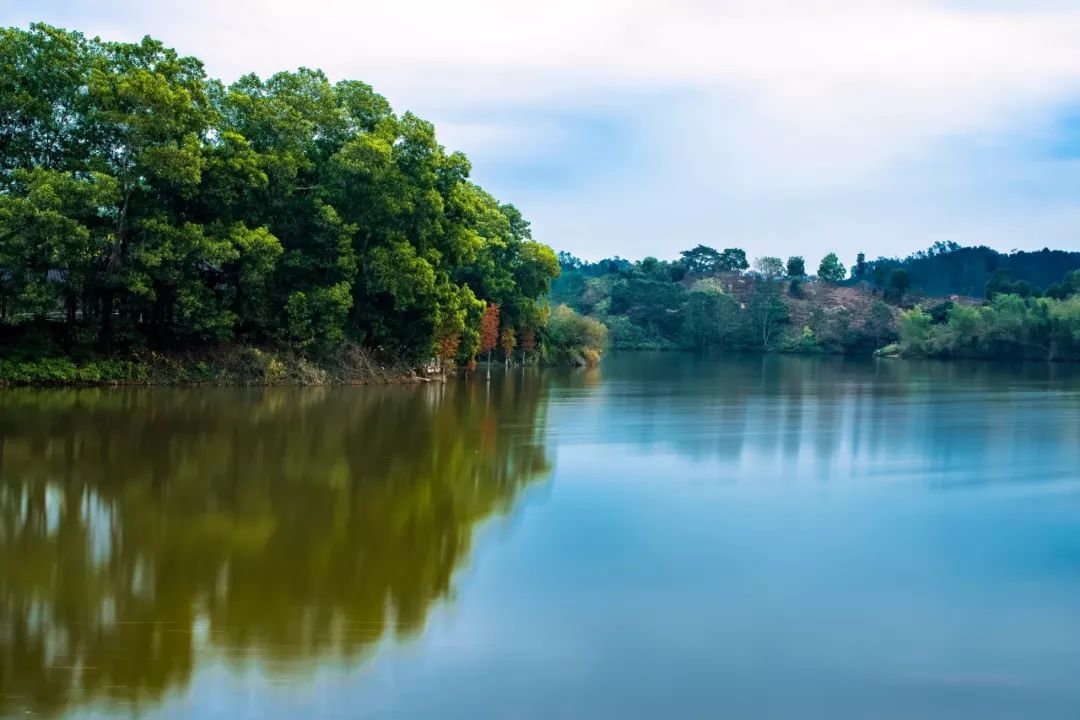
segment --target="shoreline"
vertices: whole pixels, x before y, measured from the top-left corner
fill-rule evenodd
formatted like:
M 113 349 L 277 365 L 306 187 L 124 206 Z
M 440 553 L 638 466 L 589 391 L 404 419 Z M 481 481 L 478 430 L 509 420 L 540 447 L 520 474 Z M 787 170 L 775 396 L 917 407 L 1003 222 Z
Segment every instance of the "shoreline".
M 470 372 L 457 368 L 447 374 L 420 374 L 418 366 L 398 361 L 378 361 L 365 351 L 352 347 L 348 353 L 352 362 L 342 362 L 340 357 L 320 363 L 299 356 L 281 355 L 254 347 L 241 347 L 213 353 L 164 355 L 154 354 L 149 359 L 92 359 L 80 365 L 69 358 L 45 358 L 27 361 L 0 359 L 0 389 L 31 388 L 176 387 L 206 388 L 215 387 L 329 387 L 418 385 L 446 383 L 483 374 L 483 366 Z M 1051 365 L 1067 365 L 1075 362 L 1065 359 L 987 358 L 983 357 L 935 357 L 874 352 L 867 354 L 774 351 L 732 352 L 719 355 L 760 356 L 794 356 L 812 358 L 849 358 L 908 361 L 1011 363 L 1035 363 Z M 611 355 L 651 353 L 708 357 L 715 354 L 682 349 L 628 350 L 612 350 Z M 560 367 L 556 365 L 530 364 L 525 367 Z M 492 366 L 502 366 L 503 362 L 491 362 Z

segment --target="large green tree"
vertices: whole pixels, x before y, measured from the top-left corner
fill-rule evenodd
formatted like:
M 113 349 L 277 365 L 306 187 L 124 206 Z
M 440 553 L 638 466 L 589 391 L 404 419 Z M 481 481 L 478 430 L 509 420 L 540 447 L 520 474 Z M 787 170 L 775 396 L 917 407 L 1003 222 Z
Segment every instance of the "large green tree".
M 330 82 L 320 70 L 302 69 L 262 78 L 247 74 L 228 87 L 206 76 L 202 64 L 148 37 L 137 43 L 104 42 L 41 24 L 26 30 L 0 29 L 0 307 L 10 322 L 44 322 L 66 309 L 67 324 L 95 328 L 103 349 L 149 344 L 166 347 L 237 339 L 285 343 L 306 353 L 324 353 L 351 340 L 403 358 L 426 358 L 453 346 L 462 360 L 477 351 L 479 321 L 486 303 L 498 303 L 510 328 L 538 330 L 546 317 L 540 305 L 560 267 L 553 250 L 533 239 L 528 223 L 514 206 L 500 202 L 471 181 L 469 160 L 440 146 L 433 125 L 410 113 L 399 116 L 369 85 L 355 81 Z
M 823 282 L 834 284 L 838 284 L 844 280 L 846 273 L 846 269 L 840 261 L 835 253 L 828 253 L 820 262 L 818 270 L 818 278 Z

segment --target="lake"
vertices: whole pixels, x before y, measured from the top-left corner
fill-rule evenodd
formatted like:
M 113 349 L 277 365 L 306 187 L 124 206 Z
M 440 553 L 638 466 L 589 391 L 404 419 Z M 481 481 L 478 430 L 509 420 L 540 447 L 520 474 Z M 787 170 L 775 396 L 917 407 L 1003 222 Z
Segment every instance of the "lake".
M 621 354 L 588 371 L 521 369 L 449 384 L 383 388 L 6 390 L 0 393 L 0 716 L 268 718 L 1080 718 L 1080 369 L 1062 365 L 1005 365 L 798 357 L 703 358 L 676 354 Z

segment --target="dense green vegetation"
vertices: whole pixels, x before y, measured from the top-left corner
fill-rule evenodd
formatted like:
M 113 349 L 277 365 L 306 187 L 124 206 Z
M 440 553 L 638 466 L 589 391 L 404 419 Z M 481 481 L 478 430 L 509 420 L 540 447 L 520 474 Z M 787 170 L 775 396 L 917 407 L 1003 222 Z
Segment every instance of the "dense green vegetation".
M 954 243 L 939 243 L 903 259 L 880 258 L 866 264 L 866 271 L 858 277 L 853 269 L 851 282 L 868 281 L 879 291 L 887 289 L 892 275 L 898 269 L 906 273 L 910 286 L 929 296 L 956 295 L 982 297 L 991 283 L 1014 283 L 1016 293 L 1026 296 L 1050 289 L 1060 281 L 1064 273 L 1080 269 L 1080 252 L 1044 249 L 1034 252 L 1001 253 L 986 247 L 961 247 Z
M 1080 253 L 1049 251 L 1003 255 L 984 248 L 964 248 L 940 244 L 906 259 L 869 261 L 860 252 L 848 271 L 835 253 L 828 253 L 819 263 L 815 277 L 807 277 L 805 258 L 758 257 L 749 263 L 745 251 L 733 247 L 720 251 L 701 245 L 681 253 L 679 261 L 662 261 L 651 257 L 634 263 L 618 257 L 589 264 L 564 252 L 558 256 L 563 271 L 551 290 L 553 298 L 608 325 L 613 347 L 627 349 L 710 349 L 812 353 L 871 353 L 972 357 L 1007 357 L 1080 359 L 1080 331 L 1077 294 L 1080 290 L 1080 270 L 1053 275 L 1051 269 L 1080 265 Z M 938 292 L 937 300 L 927 292 L 924 282 Z M 1023 277 L 1012 276 L 1010 266 Z
M 201 63 L 148 38 L 137 44 L 109 42 L 41 24 L 0 31 L 0 382 L 350 382 L 415 368 L 475 367 L 476 359 L 594 365 L 607 341 L 617 348 L 868 353 L 897 339 L 908 354 L 1073 358 L 1072 309 L 1080 275 L 1061 275 L 1080 268 L 1080 253 L 1047 250 L 1012 254 L 942 243 L 907 258 L 869 260 L 860 252 L 848 269 L 835 253 L 825 255 L 810 278 L 804 258 L 748 257 L 743 249 L 696 246 L 674 261 L 609 259 L 590 264 L 535 241 L 522 214 L 469 181 L 469 160 L 438 145 L 433 126 L 410 113 L 396 116 L 385 99 L 360 81 L 331 82 L 317 70 L 284 71 L 264 80 L 250 74 L 227 86 L 206 76 Z
M 518 338 L 530 338 L 537 359 L 599 349 L 550 347 L 543 299 L 559 269 L 553 250 L 532 239 L 529 224 L 514 206 L 500 202 L 469 180 L 470 162 L 438 144 L 433 126 L 410 113 L 396 116 L 385 99 L 360 81 L 330 82 L 321 71 L 302 69 L 262 79 L 250 74 L 227 86 L 206 76 L 201 63 L 148 38 L 137 44 L 108 42 L 40 24 L 0 30 L 0 329 L 7 350 L 29 360 L 65 355 L 82 363 L 99 356 L 132 357 L 233 344 L 272 347 L 299 357 L 324 358 L 353 343 L 380 357 L 417 363 L 437 357 L 442 366 L 467 364 L 481 351 L 480 322 L 486 307 L 498 306 L 505 352 L 512 352 Z
M 682 253 L 680 260 L 671 262 L 648 258 L 632 263 L 618 257 L 589 264 L 565 253 L 559 254 L 562 271 L 552 290 L 552 298 L 607 325 L 613 347 L 625 349 L 673 349 L 850 353 L 868 354 L 896 337 L 898 310 L 867 288 L 840 287 L 842 265 L 834 254 L 823 259 L 817 280 L 806 278 L 804 258 L 756 257 L 751 271 L 744 251 L 737 249 L 716 250 L 700 246 Z
M 1065 282 L 1059 284 L 1061 297 L 1025 297 L 1013 292 L 992 293 L 990 300 L 981 306 L 951 302 L 928 309 L 920 305 L 902 313 L 898 352 L 912 356 L 1070 360 L 1080 360 L 1080 271 L 1068 273 Z

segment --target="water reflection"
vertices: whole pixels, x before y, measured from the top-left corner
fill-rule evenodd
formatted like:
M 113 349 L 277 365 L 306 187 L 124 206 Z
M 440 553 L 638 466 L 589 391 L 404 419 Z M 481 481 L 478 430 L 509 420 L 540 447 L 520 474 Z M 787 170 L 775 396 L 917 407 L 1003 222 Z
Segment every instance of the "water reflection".
M 145 707 L 190 680 L 200 647 L 208 646 L 236 663 L 255 657 L 266 667 L 318 658 L 358 659 L 384 634 L 406 636 L 422 627 L 430 604 L 448 595 L 454 571 L 468 561 L 470 538 L 480 520 L 507 509 L 523 486 L 546 477 L 550 465 L 544 446 L 545 376 L 530 373 L 510 376 L 505 382 L 387 389 L 9 391 L 0 394 L 0 715 L 26 710 L 53 714 L 73 702 L 106 700 L 115 707 Z
M 896 362 L 834 358 L 637 355 L 611 356 L 598 370 L 522 373 L 441 387 L 283 391 L 0 392 L 0 716 L 25 710 L 107 716 L 126 709 L 162 717 L 963 717 L 1076 717 L 1080 579 L 1080 370 L 1072 366 Z M 476 535 L 483 517 L 526 506 L 501 532 Z
M 666 455 L 715 466 L 721 478 L 741 482 L 808 479 L 817 482 L 884 479 L 947 487 L 963 485 L 1064 479 L 1061 472 L 1080 460 L 1080 373 L 1074 365 L 900 361 L 827 357 L 763 356 L 699 357 L 659 353 L 621 355 L 605 361 L 605 381 L 593 387 L 555 393 L 550 426 L 557 446 L 619 446 L 622 452 L 645 458 Z M 1053 401 L 1053 419 L 1046 412 Z

